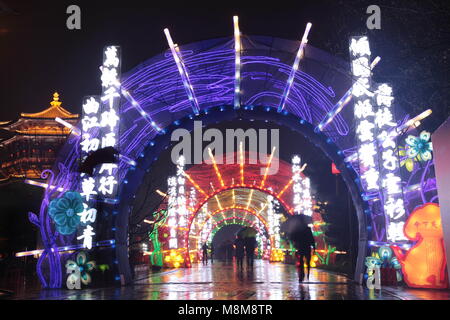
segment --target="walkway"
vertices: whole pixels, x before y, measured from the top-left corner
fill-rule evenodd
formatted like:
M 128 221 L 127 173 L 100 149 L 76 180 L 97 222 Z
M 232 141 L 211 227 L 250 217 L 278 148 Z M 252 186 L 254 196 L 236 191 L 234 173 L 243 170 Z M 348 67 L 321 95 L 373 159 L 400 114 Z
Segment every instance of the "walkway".
M 222 300 L 380 300 L 441 299 L 450 300 L 450 291 L 430 290 L 416 290 L 405 288 L 384 288 L 380 291 L 371 291 L 363 286 L 356 285 L 343 276 L 317 269 L 312 269 L 309 281 L 299 284 L 294 266 L 278 263 L 271 263 L 257 260 L 253 272 L 244 271 L 238 272 L 235 265 L 216 262 L 207 266 L 197 265 L 190 269 L 182 269 L 166 271 L 158 274 L 138 273 L 140 280 L 129 286 L 98 289 L 87 289 L 79 291 L 59 290 L 41 290 L 13 296 L 12 299 L 98 300 L 110 299 L 141 300 L 207 300 L 211 299 Z

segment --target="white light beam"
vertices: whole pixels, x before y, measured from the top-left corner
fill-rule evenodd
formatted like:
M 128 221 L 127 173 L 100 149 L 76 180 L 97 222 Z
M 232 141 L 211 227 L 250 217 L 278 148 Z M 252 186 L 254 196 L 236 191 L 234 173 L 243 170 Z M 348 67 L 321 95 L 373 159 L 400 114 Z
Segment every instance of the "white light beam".
M 283 111 L 291 89 L 292 87 L 295 75 L 299 67 L 300 61 L 302 59 L 305 45 L 308 43 L 308 36 L 311 29 L 312 25 L 311 23 L 308 23 L 304 34 L 294 63 L 284 91 L 282 97 L 280 104 L 278 108 L 278 112 L 279 112 Z
M 240 108 L 240 98 L 241 90 L 240 86 L 241 82 L 241 36 L 239 26 L 239 21 L 238 16 L 233 17 L 234 24 L 234 28 L 235 50 L 235 75 L 234 106 L 235 110 Z
M 149 114 L 145 112 L 138 102 L 134 99 L 128 91 L 122 88 L 121 91 L 122 96 L 126 98 L 129 102 L 140 114 L 143 118 L 151 124 L 153 128 L 159 132 L 161 129 L 155 122 Z
M 199 113 L 199 105 L 194 93 L 193 86 L 191 85 L 187 71 L 181 59 L 176 50 L 175 45 L 171 37 L 169 30 L 166 28 L 164 31 L 172 54 L 183 82 L 184 86 L 193 110 L 196 115 L 200 114 Z

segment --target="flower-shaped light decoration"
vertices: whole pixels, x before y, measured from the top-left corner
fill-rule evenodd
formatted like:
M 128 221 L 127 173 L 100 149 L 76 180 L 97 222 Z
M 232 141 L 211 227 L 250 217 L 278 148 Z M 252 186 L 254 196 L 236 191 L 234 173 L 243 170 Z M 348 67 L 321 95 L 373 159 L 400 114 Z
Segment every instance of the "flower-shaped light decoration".
M 65 266 L 68 273 L 70 273 L 67 282 L 71 281 L 75 283 L 80 280 L 84 285 L 88 285 L 91 281 L 91 277 L 89 273 L 91 271 L 96 267 L 95 261 L 87 261 L 87 256 L 85 252 L 79 252 L 76 257 L 75 261 L 71 260 L 67 261 Z
M 416 158 L 420 161 L 428 161 L 432 159 L 432 153 L 431 155 L 432 147 L 432 143 L 429 141 L 431 137 L 430 132 L 422 131 L 418 137 L 413 136 L 411 135 L 406 138 L 407 148 L 407 156 L 412 159 Z
M 57 231 L 62 235 L 70 235 L 76 232 L 77 228 L 80 223 L 80 217 L 78 214 L 84 210 L 82 197 L 79 192 L 68 191 L 60 198 L 52 200 L 49 205 L 48 212 L 50 216 L 54 222 L 56 226 Z
M 408 171 L 411 172 L 414 170 L 415 162 L 422 161 L 428 161 L 432 159 L 432 143 L 429 141 L 431 136 L 429 132 L 424 131 L 420 133 L 419 138 L 411 135 L 406 138 L 406 147 L 399 147 L 399 155 L 404 158 L 401 161 L 401 166 L 405 166 Z

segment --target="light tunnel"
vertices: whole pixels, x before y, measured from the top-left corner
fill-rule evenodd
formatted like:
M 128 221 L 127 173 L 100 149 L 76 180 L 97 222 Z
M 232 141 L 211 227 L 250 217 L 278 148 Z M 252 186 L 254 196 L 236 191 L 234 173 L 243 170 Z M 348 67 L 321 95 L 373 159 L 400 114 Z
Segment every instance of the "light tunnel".
M 272 108 L 253 107 L 241 109 L 237 111 L 227 106 L 223 106 L 206 110 L 200 116 L 206 126 L 220 122 L 235 119 L 270 122 L 290 129 L 301 134 L 318 147 L 335 163 L 337 168 L 342 172 L 342 176 L 352 196 L 358 218 L 358 231 L 360 240 L 358 246 L 358 258 L 355 279 L 359 279 L 363 268 L 363 263 L 367 242 L 367 237 L 370 231 L 367 226 L 370 221 L 367 215 L 367 202 L 361 197 L 361 184 L 355 171 L 344 161 L 345 157 L 342 151 L 329 139 L 323 134 L 318 133 L 314 130 L 314 126 L 305 121 L 287 113 L 278 113 Z M 124 181 L 131 182 L 123 185 L 117 220 L 117 240 L 116 245 L 120 270 L 125 274 L 127 282 L 130 278 L 128 258 L 125 254 L 128 248 L 126 238 L 129 232 L 126 228 L 128 217 L 133 207 L 134 198 L 144 178 L 152 172 L 151 166 L 170 145 L 170 133 L 180 128 L 186 128 L 189 132 L 193 131 L 192 117 L 188 116 L 170 126 L 156 138 L 149 142 L 142 154 L 136 160 L 137 166 L 129 168 Z M 225 184 L 224 188 L 213 170 L 212 165 L 208 164 L 202 164 L 189 168 L 186 172 L 190 175 L 203 191 L 201 201 L 205 202 L 215 193 L 238 186 L 262 190 L 275 196 L 279 195 L 280 203 L 289 203 L 292 198 L 291 188 L 285 186 L 289 184 L 290 166 L 286 166 L 286 173 L 268 177 L 262 189 L 260 186 L 262 182 L 255 177 L 259 175 L 259 170 L 253 173 L 246 169 L 243 186 L 239 171 L 239 164 L 226 166 L 232 173 L 220 171 Z M 282 173 L 282 164 L 279 169 Z M 268 186 L 273 186 L 271 191 Z
M 236 219 L 250 226 L 255 226 L 260 231 L 264 231 L 264 236 L 268 239 L 264 244 L 264 249 L 275 247 L 267 244 L 273 243 L 275 238 L 280 242 L 279 230 L 274 231 L 270 227 L 270 222 L 276 220 L 279 228 L 280 219 L 285 220 L 287 216 L 293 214 L 293 209 L 288 204 L 291 200 L 292 170 L 290 164 L 280 159 L 274 159 L 279 162 L 279 174 L 272 176 L 259 174 L 260 170 L 265 168 L 263 164 L 257 164 L 231 165 L 227 164 L 215 165 L 202 164 L 193 166 L 184 172 L 186 179 L 185 189 L 199 196 L 194 205 L 192 202 L 187 208 L 189 212 L 187 228 L 177 228 L 177 233 L 185 237 L 180 243 L 179 252 L 184 252 L 184 266 L 189 267 L 192 262 L 197 262 L 199 258 L 192 258 L 199 256 L 201 245 L 211 240 L 210 236 L 214 228 L 220 227 L 221 222 Z M 268 207 L 273 205 L 272 200 L 276 205 L 278 210 L 268 217 Z M 269 250 L 266 257 L 271 255 Z M 241 217 L 236 213 L 242 213 Z M 271 164 L 267 163 L 266 168 Z
M 273 232 L 271 232 L 269 224 L 266 218 L 261 215 L 261 210 L 257 211 L 253 209 L 237 206 L 230 206 L 218 210 L 207 215 L 205 220 L 201 224 L 193 220 L 191 227 L 188 233 L 188 237 L 187 244 L 190 249 L 189 252 L 194 248 L 200 249 L 201 245 L 205 242 L 210 243 L 215 233 L 221 228 L 229 222 L 232 224 L 241 224 L 244 226 L 253 228 L 266 240 L 264 244 L 264 250 L 267 250 L 267 240 L 270 241 L 273 236 Z

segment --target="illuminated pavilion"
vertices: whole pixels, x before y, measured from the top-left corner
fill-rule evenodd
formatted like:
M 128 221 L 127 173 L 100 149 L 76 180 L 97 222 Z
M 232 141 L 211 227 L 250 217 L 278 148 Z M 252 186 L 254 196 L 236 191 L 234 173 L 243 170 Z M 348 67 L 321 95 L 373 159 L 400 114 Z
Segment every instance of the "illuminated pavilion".
M 0 179 L 5 181 L 16 178 L 40 179 L 43 171 L 47 169 L 51 169 L 57 158 L 58 153 L 71 132 L 70 129 L 56 121 L 55 118 L 59 118 L 73 125 L 77 123 L 79 118 L 79 114 L 73 114 L 62 107 L 62 103 L 59 99 L 59 94 L 55 92 L 48 108 L 38 113 L 21 113 L 20 118 L 16 121 L 8 121 L 0 123 L 0 128 L 13 136 L 0 141 Z

